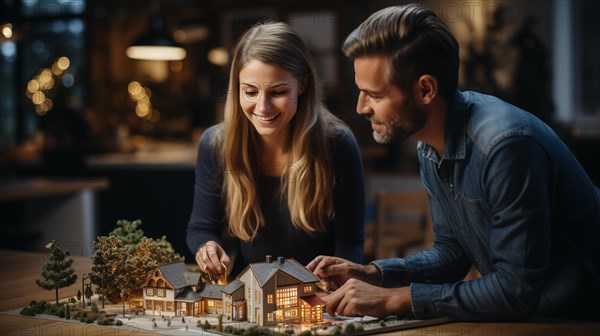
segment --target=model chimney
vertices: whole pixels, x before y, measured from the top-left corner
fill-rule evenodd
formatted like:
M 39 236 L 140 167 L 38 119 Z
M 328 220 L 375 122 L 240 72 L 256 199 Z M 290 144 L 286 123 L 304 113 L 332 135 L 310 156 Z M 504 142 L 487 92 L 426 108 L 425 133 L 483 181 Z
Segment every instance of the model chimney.
M 277 258 L 277 260 L 279 264 L 283 264 L 285 260 L 285 258 L 281 256 Z
M 272 261 L 272 256 L 270 255 L 266 255 L 266 263 L 271 263 Z

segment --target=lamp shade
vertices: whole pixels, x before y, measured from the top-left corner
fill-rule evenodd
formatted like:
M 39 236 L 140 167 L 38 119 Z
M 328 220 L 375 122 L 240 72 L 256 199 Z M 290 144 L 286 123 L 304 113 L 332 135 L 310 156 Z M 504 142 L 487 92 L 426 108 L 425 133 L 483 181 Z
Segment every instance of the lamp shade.
M 186 50 L 177 44 L 164 28 L 163 20 L 160 15 L 157 14 L 152 17 L 149 28 L 148 30 L 134 40 L 134 41 L 126 50 L 126 54 L 129 58 L 145 60 L 162 60 L 166 61 L 181 60 L 186 57 Z

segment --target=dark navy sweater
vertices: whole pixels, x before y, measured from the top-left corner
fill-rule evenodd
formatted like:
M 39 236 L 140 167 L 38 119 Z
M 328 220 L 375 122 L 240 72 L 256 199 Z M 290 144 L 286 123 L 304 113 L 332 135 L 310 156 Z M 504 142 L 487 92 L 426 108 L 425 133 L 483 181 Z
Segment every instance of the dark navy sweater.
M 212 239 L 222 245 L 235 260 L 231 276 L 235 276 L 250 263 L 264 261 L 266 256 L 293 258 L 305 265 L 318 255 L 335 255 L 359 263 L 363 263 L 364 225 L 364 183 L 362 162 L 356 141 L 350 132 L 342 129 L 330 138 L 333 167 L 335 175 L 334 196 L 335 218 L 327 223 L 326 231 L 310 235 L 293 226 L 287 204 L 287 195 L 281 196 L 281 184 L 280 177 L 260 175 L 257 179 L 257 189 L 265 222 L 252 242 L 245 242 L 231 237 L 223 240 L 227 233 L 227 224 L 225 218 L 225 205 L 222 198 L 223 172 L 220 155 L 220 150 L 213 139 L 223 128 L 217 125 L 206 130 L 200 139 L 195 171 L 196 175 L 192 213 L 187 227 L 187 244 L 194 255 L 200 245 Z

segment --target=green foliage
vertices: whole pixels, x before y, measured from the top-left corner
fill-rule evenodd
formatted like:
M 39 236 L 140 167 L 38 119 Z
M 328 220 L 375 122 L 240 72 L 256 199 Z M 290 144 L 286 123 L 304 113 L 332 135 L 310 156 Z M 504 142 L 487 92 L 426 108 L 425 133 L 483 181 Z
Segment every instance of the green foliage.
M 212 325 L 207 321 L 209 320 L 205 320 L 203 324 L 202 323 L 201 328 L 204 330 L 208 330 L 212 328 Z
M 90 316 L 89 316 L 85 319 L 85 323 L 93 323 L 95 321 L 94 317 Z
M 91 304 L 91 311 L 92 313 L 96 313 L 96 314 L 100 312 L 98 307 L 96 303 L 95 302 Z
M 311 336 L 312 334 L 313 333 L 309 330 L 305 330 L 298 334 L 300 336 Z
M 159 265 L 183 260 L 183 258 L 174 252 L 173 248 L 163 235 L 160 241 L 145 237 L 140 227 L 141 220 L 131 221 L 121 220 L 116 223 L 119 227 L 112 231 L 110 235 L 98 237 L 94 243 L 90 278 L 92 282 L 101 288 L 105 285 L 105 297 L 112 302 L 122 302 L 121 292 L 125 290 L 132 296 L 141 296 L 141 286 L 155 268 Z
M 31 308 L 33 309 L 36 314 L 41 314 L 45 312 L 49 307 L 50 305 L 44 300 L 43 300 L 38 303 L 36 301 L 32 301 L 30 304 Z
M 115 325 L 118 326 L 122 326 L 123 324 L 124 323 L 120 320 L 116 320 Z
M 143 231 L 140 227 L 142 223 L 141 220 L 127 221 L 129 220 L 117 220 L 117 226 L 114 230 L 109 233 L 110 236 L 114 236 L 120 240 L 124 244 L 132 250 L 133 250 L 138 243 L 145 237 Z
M 344 333 L 347 334 L 352 334 L 356 332 L 356 327 L 354 323 L 349 323 L 345 326 Z
M 339 325 L 335 325 L 333 331 L 332 330 L 332 335 L 342 335 L 342 327 Z
M 52 240 L 46 247 L 49 251 L 49 258 L 42 268 L 41 277 L 44 279 L 36 279 L 36 284 L 42 288 L 48 290 L 55 290 L 56 299 L 56 303 L 58 303 L 58 289 L 70 286 L 75 283 L 77 279 L 77 275 L 72 267 L 73 259 L 69 257 L 71 252 L 67 251 L 62 251 L 56 242 Z
M 30 316 L 35 316 L 36 314 L 34 310 L 32 308 L 28 307 L 24 307 L 20 312 L 21 315 Z
M 106 317 L 101 317 L 95 322 L 99 325 L 107 326 L 108 325 L 112 325 L 114 320 L 115 319 L 113 319 Z
M 381 327 L 385 327 L 386 325 L 385 321 L 383 320 L 382 319 L 379 323 L 379 324 Z

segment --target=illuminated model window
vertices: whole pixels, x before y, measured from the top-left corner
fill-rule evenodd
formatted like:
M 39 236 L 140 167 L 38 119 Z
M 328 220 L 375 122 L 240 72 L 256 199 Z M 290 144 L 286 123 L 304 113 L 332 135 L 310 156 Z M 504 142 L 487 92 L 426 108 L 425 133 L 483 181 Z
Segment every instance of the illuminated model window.
M 277 307 L 278 309 L 283 308 L 289 308 L 297 306 L 298 302 L 298 296 L 296 287 L 289 287 L 287 288 L 281 288 L 276 290 Z
M 215 306 L 215 304 L 214 300 L 207 300 L 207 307 L 212 308 L 216 307 Z
M 256 303 L 259 303 L 260 305 L 261 301 L 260 299 L 261 295 L 260 291 L 255 291 L 255 297 Z
M 147 288 L 146 291 L 146 295 L 149 296 L 154 296 L 154 293 L 152 288 Z
M 313 292 L 312 291 L 312 286 L 305 286 L 304 288 L 304 292 L 307 293 Z
M 268 294 L 267 298 L 268 304 L 273 304 L 273 294 Z
M 162 289 L 157 289 L 157 296 L 160 297 L 165 297 L 165 291 Z

